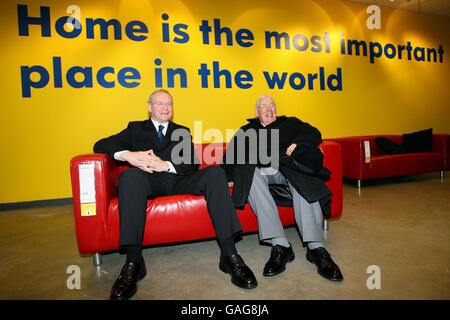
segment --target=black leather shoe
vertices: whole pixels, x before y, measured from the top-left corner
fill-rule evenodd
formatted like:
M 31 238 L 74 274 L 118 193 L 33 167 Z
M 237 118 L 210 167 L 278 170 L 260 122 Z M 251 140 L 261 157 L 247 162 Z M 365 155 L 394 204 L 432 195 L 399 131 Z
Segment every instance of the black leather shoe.
M 287 248 L 283 246 L 277 245 L 272 246 L 271 255 L 264 268 L 263 275 L 266 276 L 273 276 L 282 273 L 286 268 L 286 264 L 294 260 L 295 259 L 295 255 L 293 251 L 292 247 Z
M 318 273 L 325 278 L 332 281 L 343 281 L 343 276 L 338 266 L 335 264 L 330 255 L 325 248 L 321 247 L 311 250 L 308 247 L 307 250 L 306 259 L 310 262 L 315 264 L 317 267 Z
M 136 264 L 131 262 L 125 264 L 122 269 L 120 274 L 117 279 L 112 288 L 110 299 L 113 300 L 127 300 L 131 298 L 137 291 L 137 282 L 145 277 L 146 273 L 146 268 L 145 263 L 143 257 L 140 262 Z
M 219 267 L 221 271 L 231 274 L 231 282 L 237 286 L 243 288 L 248 289 L 257 288 L 257 281 L 253 273 L 250 269 L 244 262 L 238 253 L 227 257 L 221 255 L 220 260 Z

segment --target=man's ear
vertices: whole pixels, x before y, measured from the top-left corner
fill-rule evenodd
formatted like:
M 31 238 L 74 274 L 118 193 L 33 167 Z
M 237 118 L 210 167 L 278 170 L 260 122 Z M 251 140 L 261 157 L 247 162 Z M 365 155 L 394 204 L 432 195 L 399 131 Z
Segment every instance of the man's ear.
M 148 118 L 150 119 L 152 115 L 151 106 L 151 104 L 149 103 L 147 103 L 148 113 Z
M 149 118 L 151 118 L 152 112 L 151 103 L 147 103 L 147 106 Z

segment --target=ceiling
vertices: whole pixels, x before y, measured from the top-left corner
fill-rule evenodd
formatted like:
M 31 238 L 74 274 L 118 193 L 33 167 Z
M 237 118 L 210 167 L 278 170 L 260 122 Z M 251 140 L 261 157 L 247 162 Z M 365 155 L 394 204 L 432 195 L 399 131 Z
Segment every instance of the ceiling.
M 399 9 L 417 12 L 420 13 L 439 15 L 450 17 L 450 0 L 345 0 L 348 1 L 362 3 L 370 5 L 373 4 L 381 6 Z

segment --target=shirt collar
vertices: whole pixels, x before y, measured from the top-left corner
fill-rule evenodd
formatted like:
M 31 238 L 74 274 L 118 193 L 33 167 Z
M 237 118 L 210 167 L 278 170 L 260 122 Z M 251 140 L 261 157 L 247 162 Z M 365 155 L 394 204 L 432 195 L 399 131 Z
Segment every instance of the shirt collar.
M 169 122 L 161 123 L 158 122 L 152 118 L 150 118 L 150 119 L 158 132 L 159 128 L 159 126 L 162 125 L 164 126 L 164 130 L 163 128 L 164 131 L 167 129 Z

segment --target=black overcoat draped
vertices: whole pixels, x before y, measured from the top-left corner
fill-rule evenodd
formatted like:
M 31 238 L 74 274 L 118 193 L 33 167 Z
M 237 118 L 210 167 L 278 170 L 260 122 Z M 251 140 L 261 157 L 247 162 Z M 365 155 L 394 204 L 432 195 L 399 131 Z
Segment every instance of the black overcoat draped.
M 277 168 L 302 196 L 310 203 L 319 201 L 324 217 L 331 217 L 330 202 L 332 194 L 326 185 L 324 179 L 331 173 L 323 165 L 323 156 L 318 147 L 322 140 L 320 130 L 294 117 L 278 116 L 277 120 L 265 127 L 262 126 L 258 118 L 248 119 L 249 123 L 241 127 L 233 137 L 228 146 L 222 161 L 221 167 L 225 170 L 228 181 L 234 181 L 232 197 L 236 208 L 243 208 L 247 200 L 253 179 L 254 172 L 256 167 L 265 167 L 269 166 Z M 278 148 L 279 163 L 266 163 L 269 158 L 275 159 L 275 154 L 271 147 Z M 291 156 L 285 155 L 286 149 L 294 142 L 297 146 Z M 260 154 L 261 149 L 265 146 L 267 151 Z M 278 133 L 278 144 L 275 138 Z M 271 132 L 277 129 L 277 133 Z

